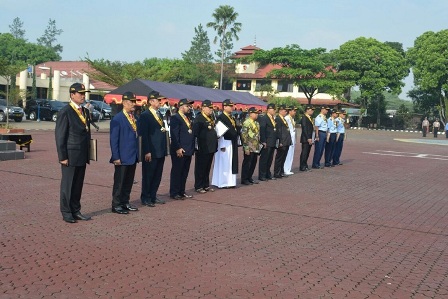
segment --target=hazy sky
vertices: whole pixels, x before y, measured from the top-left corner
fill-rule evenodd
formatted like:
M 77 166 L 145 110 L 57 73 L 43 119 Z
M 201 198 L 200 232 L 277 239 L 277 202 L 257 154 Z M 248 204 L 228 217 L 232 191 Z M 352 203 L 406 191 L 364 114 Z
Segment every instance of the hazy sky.
M 413 45 L 415 38 L 427 31 L 438 31 L 448 28 L 448 0 L 277 0 L 273 1 L 253 0 L 234 0 L 224 1 L 202 0 L 130 0 L 126 1 L 108 0 L 84 0 L 74 1 L 52 0 L 0 0 L 0 33 L 9 32 L 9 26 L 15 17 L 19 17 L 24 23 L 27 40 L 34 42 L 43 34 L 50 18 L 56 20 L 56 26 L 64 31 L 58 38 L 58 42 L 64 47 L 62 55 L 63 60 L 78 60 L 88 55 L 92 59 L 105 59 L 131 62 L 153 57 L 164 58 L 181 58 L 181 53 L 189 49 L 194 33 L 194 28 L 201 24 L 207 30 L 211 43 L 215 35 L 214 30 L 205 27 L 207 22 L 213 21 L 212 14 L 219 5 L 231 5 L 239 15 L 237 20 L 242 23 L 242 30 L 239 34 L 239 41 L 234 41 L 234 51 L 255 42 L 258 47 L 266 50 L 291 44 L 297 44 L 306 49 L 321 47 L 329 50 L 338 48 L 343 43 L 361 36 L 374 38 L 382 42 L 391 41 L 402 43 L 405 50 Z M 412 86 L 412 80 L 407 78 L 405 92 Z M 217 46 L 212 45 L 213 53 Z

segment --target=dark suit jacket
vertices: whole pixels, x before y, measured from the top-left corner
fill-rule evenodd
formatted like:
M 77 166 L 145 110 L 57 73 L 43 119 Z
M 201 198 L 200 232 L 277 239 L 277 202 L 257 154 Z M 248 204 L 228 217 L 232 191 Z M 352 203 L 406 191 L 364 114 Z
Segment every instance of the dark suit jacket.
M 284 123 L 280 117 L 281 116 L 277 116 L 275 120 L 276 122 L 276 128 L 277 138 L 279 139 L 279 143 L 284 147 L 288 147 L 288 146 L 292 145 L 291 132 L 290 134 L 289 127 L 286 122 Z
M 300 140 L 301 143 L 308 143 L 308 139 L 312 139 L 312 136 L 314 129 L 313 123 L 310 121 L 306 115 L 303 115 L 302 119 L 301 120 L 301 126 L 302 130 Z
M 87 126 L 82 122 L 77 113 L 70 105 L 67 105 L 59 111 L 56 123 L 55 132 L 56 145 L 59 161 L 68 160 L 69 166 L 85 166 L 89 161 L 89 151 L 91 135 L 90 130 L 90 114 L 87 109 L 83 108 L 83 113 L 86 118 Z
M 144 157 L 147 153 L 151 153 L 152 158 L 161 158 L 167 156 L 167 136 L 166 132 L 162 132 L 161 129 L 162 127 L 149 110 L 147 110 L 141 114 L 138 123 L 138 133 L 142 138 L 142 157 Z M 163 119 L 159 112 L 157 112 L 160 118 Z
M 232 141 L 232 173 L 234 174 L 238 173 L 238 133 L 237 128 L 233 126 L 233 125 L 227 116 L 223 113 L 218 116 L 217 120 L 220 120 L 228 129 L 224 135 L 223 134 L 224 139 Z
M 118 112 L 110 122 L 110 145 L 112 154 L 110 161 L 111 163 L 116 160 L 120 159 L 122 165 L 132 165 L 136 163 L 138 159 L 138 139 L 136 134 L 128 120 L 122 111 Z
M 170 123 L 170 129 L 171 143 L 170 147 L 171 155 L 175 155 L 175 152 L 182 147 L 185 151 L 184 155 L 188 156 L 192 156 L 194 153 L 194 147 L 195 145 L 194 140 L 194 136 L 193 131 L 191 133 L 188 132 L 189 128 L 181 116 L 178 113 L 171 116 Z M 191 131 L 193 129 L 193 125 L 192 127 Z
M 213 125 L 200 113 L 194 120 L 193 129 L 194 135 L 197 141 L 197 149 L 198 153 L 202 154 L 206 154 L 215 153 L 217 150 L 218 144 L 218 140 L 216 132 Z
M 275 129 L 269 117 L 266 114 L 258 118 L 258 121 L 260 125 L 260 142 L 262 143 L 266 143 L 267 148 L 268 147 L 274 147 L 276 146 L 277 136 Z

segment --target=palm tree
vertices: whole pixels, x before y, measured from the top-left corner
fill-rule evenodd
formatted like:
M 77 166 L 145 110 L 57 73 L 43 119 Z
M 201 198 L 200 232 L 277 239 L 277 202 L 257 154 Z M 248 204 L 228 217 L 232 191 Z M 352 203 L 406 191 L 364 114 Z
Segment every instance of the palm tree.
M 214 39 L 214 44 L 216 44 L 219 38 L 219 42 L 221 51 L 221 61 L 220 84 L 220 89 L 222 89 L 223 73 L 224 60 L 225 46 L 226 42 L 231 42 L 233 38 L 239 40 L 237 33 L 241 31 L 242 24 L 236 21 L 238 14 L 234 10 L 234 8 L 228 5 L 222 5 L 217 8 L 213 14 L 214 22 L 207 23 L 207 27 L 212 27 L 216 31 L 217 35 Z

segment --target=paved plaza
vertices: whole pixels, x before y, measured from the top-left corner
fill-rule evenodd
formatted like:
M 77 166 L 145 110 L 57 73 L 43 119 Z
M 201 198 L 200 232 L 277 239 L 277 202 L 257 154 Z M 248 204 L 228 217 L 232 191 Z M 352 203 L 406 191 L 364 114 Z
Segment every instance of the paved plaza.
M 100 160 L 88 166 L 82 200 L 82 212 L 94 218 L 90 221 L 71 224 L 63 222 L 59 209 L 60 166 L 57 161 L 52 123 L 48 122 L 42 130 L 29 130 L 34 140 L 24 160 L 0 162 L 0 252 L 0 298 L 232 298 L 448 298 L 448 140 L 441 134 L 435 143 L 433 137 L 423 138 L 417 133 L 357 130 L 349 130 L 342 157 L 344 165 L 306 173 L 298 172 L 300 148 L 296 148 L 293 170 L 296 174 L 284 179 L 205 194 L 193 193 L 193 162 L 186 188 L 195 198 L 182 201 L 170 200 L 168 194 L 171 163 L 167 156 L 159 196 L 168 203 L 153 208 L 140 206 L 141 168 L 139 164 L 130 201 L 141 209 L 126 216 L 110 213 L 113 166 L 108 163 L 110 156 L 108 131 L 104 129 L 92 134 L 98 140 Z

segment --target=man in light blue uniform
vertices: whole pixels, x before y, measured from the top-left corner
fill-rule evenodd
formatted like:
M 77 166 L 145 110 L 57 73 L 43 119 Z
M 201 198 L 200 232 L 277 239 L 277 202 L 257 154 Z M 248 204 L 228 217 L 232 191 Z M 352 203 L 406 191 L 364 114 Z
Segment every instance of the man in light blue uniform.
M 326 115 L 329 109 L 329 106 L 320 106 L 320 114 L 316 117 L 314 122 L 315 136 L 315 147 L 313 159 L 312 168 L 317 169 L 321 169 L 320 163 L 324 150 L 326 141 L 327 129 L 327 122 Z
M 336 109 L 331 109 L 330 112 L 330 118 L 328 118 L 327 123 L 328 130 L 327 133 L 327 138 L 325 148 L 325 167 L 333 167 L 332 161 L 336 142 L 337 128 L 337 120 L 338 114 Z
M 345 129 L 346 113 L 345 111 L 341 111 L 339 112 L 339 116 L 337 119 L 337 127 L 336 140 L 335 149 L 333 155 L 333 164 L 331 165 L 344 165 L 340 162 L 340 158 L 342 151 L 343 145 L 345 138 Z

